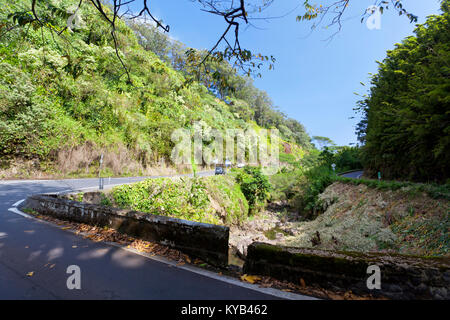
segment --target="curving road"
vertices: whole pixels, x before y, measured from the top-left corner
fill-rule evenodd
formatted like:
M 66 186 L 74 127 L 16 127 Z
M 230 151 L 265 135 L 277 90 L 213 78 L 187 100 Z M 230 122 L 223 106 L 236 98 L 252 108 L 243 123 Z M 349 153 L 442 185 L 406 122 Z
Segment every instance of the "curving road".
M 228 299 L 313 299 L 308 297 L 272 289 L 264 289 L 191 266 L 178 266 L 164 259 L 145 256 L 114 245 L 93 242 L 76 235 L 55 225 L 37 220 L 28 216 L 17 209 L 18 203 L 29 195 L 37 193 L 62 192 L 92 188 L 98 186 L 98 179 L 73 179 L 63 180 L 0 181 L 0 299 Z M 81 289 L 68 290 L 66 283 L 69 276 L 66 271 L 69 265 L 78 265 L 81 271 Z M 105 186 L 128 183 L 143 180 L 144 176 L 137 178 L 119 178 L 105 179 Z M 207 172 L 200 175 L 209 175 L 213 173 Z
M 352 171 L 354 172 L 350 172 L 342 174 L 340 176 L 349 178 L 353 178 L 360 179 L 362 177 L 363 173 L 363 171 Z

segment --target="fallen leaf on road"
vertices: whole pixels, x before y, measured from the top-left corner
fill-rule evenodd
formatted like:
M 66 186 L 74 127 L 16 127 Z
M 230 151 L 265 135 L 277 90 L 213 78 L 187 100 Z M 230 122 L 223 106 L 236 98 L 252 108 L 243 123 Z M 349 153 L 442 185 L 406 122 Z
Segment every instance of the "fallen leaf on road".
M 34 272 L 33 271 L 26 274 L 26 275 L 30 277 L 33 276 Z
M 52 264 L 49 268 L 51 269 L 51 268 L 55 267 L 56 264 Z
M 66 230 L 72 228 L 70 227 L 65 227 L 61 228 L 61 230 Z
M 248 282 L 252 284 L 256 282 L 257 281 L 261 280 L 261 277 L 257 276 L 254 276 L 245 274 L 240 277 L 242 281 L 244 281 Z

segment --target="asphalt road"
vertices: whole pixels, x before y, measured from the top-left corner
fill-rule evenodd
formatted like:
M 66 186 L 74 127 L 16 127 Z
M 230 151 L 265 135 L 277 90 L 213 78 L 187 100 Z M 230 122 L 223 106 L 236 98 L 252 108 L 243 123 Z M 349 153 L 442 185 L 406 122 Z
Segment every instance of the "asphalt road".
M 363 174 L 363 171 L 353 171 L 355 172 L 351 172 L 340 175 L 343 177 L 353 178 L 360 179 Z
M 98 186 L 98 179 L 73 179 L 75 180 L 33 181 L 0 181 L 0 299 L 221 299 L 231 300 L 248 299 L 277 299 L 281 298 L 300 299 L 309 299 L 309 297 L 296 295 L 272 289 L 260 289 L 254 285 L 242 285 L 236 280 L 201 270 L 191 266 L 179 266 L 140 255 L 120 247 L 90 241 L 74 234 L 55 225 L 22 216 L 13 206 L 31 194 L 74 190 Z M 66 269 L 71 265 L 78 265 L 81 271 L 81 289 L 68 290 L 66 283 L 69 276 Z M 133 182 L 145 178 L 115 178 L 105 180 L 105 186 Z M 32 272 L 32 276 L 26 275 Z

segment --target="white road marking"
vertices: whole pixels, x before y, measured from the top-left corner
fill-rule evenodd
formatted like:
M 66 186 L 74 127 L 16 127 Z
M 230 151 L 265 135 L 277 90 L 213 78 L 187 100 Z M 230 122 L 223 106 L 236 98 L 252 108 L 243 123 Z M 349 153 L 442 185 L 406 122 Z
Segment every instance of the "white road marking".
M 16 207 L 24 201 L 26 200 L 24 199 L 18 201 L 11 206 Z
M 74 179 L 46 179 L 38 180 L 40 179 L 28 180 L 0 180 L 0 185 L 11 184 L 31 183 L 54 182 L 86 181 L 91 180 L 95 180 L 99 178 L 76 178 Z M 108 177 L 110 182 L 110 179 L 145 179 L 162 178 L 179 177 L 190 176 L 193 174 L 177 174 L 173 175 L 150 176 L 134 177 L 112 177 L 114 178 Z M 197 173 L 200 176 L 206 176 L 209 174 L 213 175 L 214 171 L 202 171 Z M 142 180 L 137 180 L 137 182 Z
M 33 217 L 21 211 L 16 208 L 9 208 L 8 211 L 9 211 L 24 217 L 26 218 L 33 219 Z

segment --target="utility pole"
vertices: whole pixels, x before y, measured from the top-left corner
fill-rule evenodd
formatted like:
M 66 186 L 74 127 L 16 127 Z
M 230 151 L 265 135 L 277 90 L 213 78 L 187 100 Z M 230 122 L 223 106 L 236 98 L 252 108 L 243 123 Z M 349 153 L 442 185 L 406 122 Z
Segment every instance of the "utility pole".
M 99 190 L 102 190 L 103 188 L 103 178 L 101 176 L 101 171 L 103 160 L 103 153 L 102 153 L 100 158 L 99 171 Z

